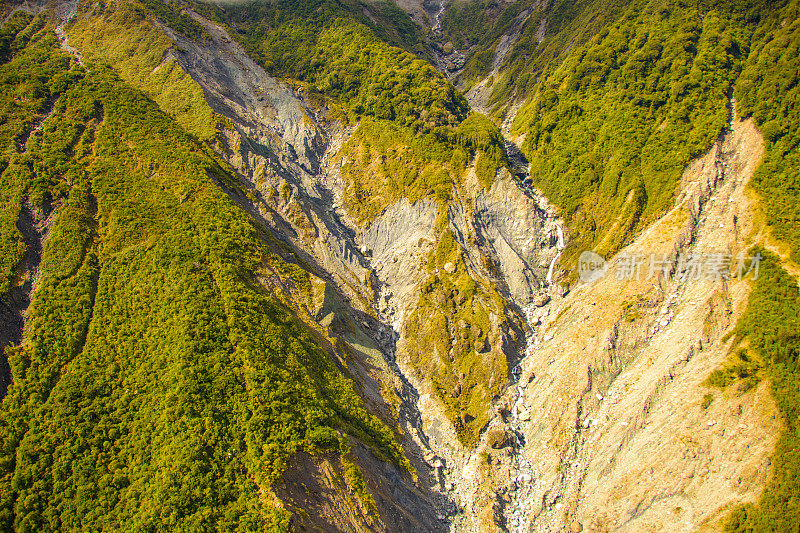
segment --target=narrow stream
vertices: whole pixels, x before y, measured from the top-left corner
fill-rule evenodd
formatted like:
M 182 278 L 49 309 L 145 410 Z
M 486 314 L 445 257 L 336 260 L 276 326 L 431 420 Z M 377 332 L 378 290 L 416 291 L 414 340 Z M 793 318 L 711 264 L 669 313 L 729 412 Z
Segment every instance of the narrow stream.
M 519 382 L 522 376 L 522 364 L 533 352 L 536 340 L 534 331 L 532 327 L 527 339 L 525 354 L 521 360 L 511 371 L 514 382 L 514 402 L 511 414 L 511 428 L 514 433 L 514 468 L 517 474 L 515 479 L 514 490 L 511 494 L 511 499 L 506 512 L 506 525 L 508 530 L 520 533 L 527 533 L 530 527 L 529 518 L 535 482 L 535 472 L 532 465 L 523 454 L 525 443 L 519 418 L 529 418 L 524 408 L 524 389 Z M 534 308 L 529 307 L 524 310 L 527 322 L 531 324 L 530 314 Z
M 511 410 L 510 427 L 514 434 L 514 442 L 513 469 L 515 473 L 514 488 L 510 495 L 511 499 L 505 510 L 506 527 L 510 531 L 518 533 L 527 533 L 531 528 L 530 517 L 534 502 L 533 498 L 536 480 L 536 472 L 533 464 L 524 456 L 525 442 L 521 424 L 531 418 L 524 406 L 524 391 L 526 383 L 522 383 L 522 369 L 525 361 L 534 353 L 537 343 L 536 321 L 532 315 L 538 307 L 532 304 L 523 308 L 524 317 L 529 327 L 524 355 L 511 371 L 513 394 L 513 405 Z M 536 198 L 540 208 L 554 221 L 556 229 L 556 238 L 555 247 L 557 251 L 549 265 L 546 277 L 547 286 L 551 285 L 555 266 L 562 254 L 565 246 L 565 239 L 562 226 L 539 191 L 534 188 L 529 173 L 529 164 L 517 144 L 506 137 L 505 142 L 506 153 L 519 186 L 530 195 Z
M 446 4 L 445 0 L 439 0 L 439 8 L 435 14 L 434 17 L 432 28 L 435 31 L 440 31 L 441 27 L 442 18 L 445 10 Z
M 546 281 L 548 285 L 552 284 L 552 277 L 555 265 L 558 260 L 561 256 L 565 245 L 563 231 L 562 227 L 560 223 L 556 223 L 557 237 L 556 250 L 557 248 L 558 252 L 549 265 L 547 274 Z

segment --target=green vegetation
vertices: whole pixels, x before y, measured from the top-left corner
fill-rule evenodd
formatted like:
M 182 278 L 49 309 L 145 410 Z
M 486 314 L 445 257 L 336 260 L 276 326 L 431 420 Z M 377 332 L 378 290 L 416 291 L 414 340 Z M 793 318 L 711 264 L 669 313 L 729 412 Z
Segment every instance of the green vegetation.
M 740 393 L 752 389 L 761 379 L 761 371 L 763 367 L 763 363 L 757 353 L 753 353 L 745 348 L 741 348 L 734 354 L 730 356 L 723 367 L 715 370 L 711 373 L 704 383 L 709 386 L 724 389 L 740 380 L 737 389 Z
M 479 433 L 488 423 L 490 402 L 504 389 L 508 375 L 508 365 L 505 355 L 500 348 L 499 337 L 506 310 L 504 301 L 490 285 L 479 282 L 469 273 L 461 255 L 462 251 L 453 234 L 446 226 L 445 209 L 441 207 L 437 224 L 440 230 L 440 236 L 435 249 L 429 255 L 427 267 L 430 276 L 422 284 L 418 303 L 405 324 L 406 349 L 416 369 L 430 380 L 463 445 L 470 446 L 476 444 Z
M 427 129 L 442 125 L 453 125 L 461 121 L 466 115 L 468 107 L 465 99 L 428 63 L 398 48 L 388 46 L 361 27 L 350 22 L 337 22 L 319 35 L 314 48 L 301 57 L 309 64 L 295 65 L 297 77 L 309 82 L 319 91 L 341 102 L 354 113 L 389 120 L 416 130 Z M 277 36 L 279 46 L 292 46 L 292 40 Z M 271 51 L 272 42 L 266 41 L 261 48 Z
M 800 263 L 800 115 L 797 111 L 800 94 L 798 83 L 800 74 L 800 2 L 789 2 L 781 9 L 775 9 L 754 33 L 750 56 L 737 84 L 735 93 L 739 114 L 753 116 L 766 140 L 766 151 L 763 163 L 756 172 L 751 183 L 764 199 L 763 205 L 774 236 L 791 246 L 791 260 Z
M 520 111 L 514 125 L 515 132 L 527 134 L 522 148 L 530 160 L 532 181 L 561 209 L 563 218 L 571 220 L 571 239 L 561 261 L 569 265 L 581 250 L 592 249 L 609 257 L 670 206 L 677 183 L 687 162 L 710 147 L 727 121 L 727 94 L 738 71 L 747 42 L 744 15 L 719 9 L 700 13 L 695 7 L 659 6 L 630 7 L 623 17 L 571 52 L 554 74 L 540 81 L 535 95 Z
M 0 169 L 4 176 L 0 188 L 0 294 L 6 293 L 14 281 L 14 270 L 25 254 L 25 246 L 16 226 L 17 217 L 20 211 L 26 186 L 34 180 L 30 194 L 41 201 L 43 177 L 34 178 L 30 166 L 12 160 L 13 153 L 24 151 L 27 139 L 37 123 L 42 120 L 54 98 L 63 90 L 71 75 L 66 71 L 69 66 L 69 59 L 63 55 L 55 56 L 49 52 L 56 42 L 55 36 L 37 34 L 47 21 L 42 17 L 35 18 L 21 12 L 17 12 L 0 27 L 0 84 L 4 89 L 0 94 Z
M 247 48 L 270 72 L 308 82 L 310 88 L 336 100 L 352 113 L 383 119 L 417 130 L 457 124 L 466 116 L 468 107 L 465 99 L 427 62 L 400 48 L 391 46 L 382 41 L 365 25 L 346 18 L 325 18 L 326 23 L 291 18 L 287 21 L 280 20 L 268 26 L 253 15 L 254 21 L 241 39 Z
M 463 50 L 475 47 L 484 52 L 505 31 L 516 16 L 526 8 L 530 6 L 531 2 L 516 2 L 508 6 L 499 6 L 496 2 L 480 0 L 474 1 L 456 1 L 449 6 L 442 19 L 442 30 L 452 41 L 456 48 Z M 502 12 L 497 16 L 498 11 Z
M 194 3 L 193 8 L 207 17 L 229 26 L 232 34 L 248 45 L 249 51 L 258 57 L 259 49 L 264 53 L 269 52 L 270 57 L 262 57 L 266 61 L 272 61 L 275 68 L 288 69 L 279 73 L 290 76 L 309 64 L 303 53 L 313 49 L 321 32 L 339 21 L 350 21 L 381 41 L 403 49 L 425 59 L 430 59 L 422 31 L 395 3 L 387 1 L 367 2 L 356 0 L 277 0 L 269 2 L 247 2 L 239 4 L 214 5 L 206 3 Z M 287 40 L 282 45 L 277 35 L 281 35 Z M 290 45 L 301 46 L 299 50 Z
M 506 5 L 492 2 L 470 1 L 453 3 L 443 18 L 443 30 L 459 48 L 470 50 L 464 76 L 465 82 L 470 85 L 488 75 L 495 47 L 501 35 L 514 33 L 513 26 L 522 21 L 517 19 L 528 9 L 530 14 L 522 26 L 520 35 L 506 56 L 502 66 L 502 74 L 492 88 L 490 104 L 494 109 L 492 115 L 497 119 L 512 96 L 523 97 L 533 93 L 539 80 L 548 77 L 572 48 L 581 46 L 607 24 L 617 19 L 630 2 L 618 0 L 558 0 L 549 3 L 546 11 L 542 11 L 540 3 L 529 0 L 522 0 Z M 541 20 L 546 20 L 546 31 L 541 42 L 539 32 Z
M 772 476 L 759 502 L 742 506 L 733 512 L 726 524 L 728 530 L 737 532 L 790 531 L 795 530 L 800 512 L 800 457 L 797 453 L 800 449 L 800 369 L 797 362 L 800 357 L 800 291 L 797 280 L 783 270 L 778 257 L 762 249 L 755 249 L 752 253 L 760 252 L 765 259 L 761 262 L 758 279 L 754 281 L 747 308 L 737 324 L 735 331 L 735 341 L 748 347 L 738 349 L 723 369 L 715 371 L 708 380 L 715 385 L 723 387 L 739 382 L 739 392 L 750 389 L 760 373 L 769 378 L 773 394 L 784 419 L 785 428 L 778 441 L 772 464 Z
M 363 474 L 357 465 L 347 460 L 342 453 L 341 460 L 345 479 L 348 485 L 353 488 L 359 500 L 366 509 L 377 515 L 377 505 L 363 478 Z
M 179 0 L 141 0 L 142 10 L 139 12 L 143 15 L 145 11 L 153 16 L 161 23 L 180 33 L 196 41 L 203 42 L 210 40 L 210 36 L 202 25 L 194 20 L 191 16 L 182 11 L 183 3 Z
M 20 22 L 0 71 L 3 95 L 18 94 L 27 107 L 21 111 L 9 97 L 7 120 L 17 120 L 22 131 L 45 110 L 47 100 L 56 98 L 53 113 L 22 149 L 8 130 L 0 190 L 16 197 L 16 205 L 2 211 L 3 245 L 20 246 L 13 226 L 23 198 L 42 211 L 52 205 L 52 227 L 42 255 L 40 279 L 29 311 L 26 343 L 6 349 L 14 380 L 0 408 L 0 529 L 17 531 L 108 530 L 288 531 L 289 515 L 266 497 L 293 452 L 319 449 L 336 428 L 370 445 L 381 458 L 409 467 L 392 431 L 368 411 L 352 385 L 313 332 L 254 275 L 265 268 L 284 276 L 283 284 L 303 292 L 308 279 L 270 250 L 266 240 L 215 183 L 233 180 L 225 166 L 143 93 L 129 86 L 109 69 L 91 63 L 87 72 L 73 64 L 38 19 Z
M 449 201 L 453 187 L 461 184 L 468 164 L 474 161 L 479 184 L 489 189 L 499 169 L 507 165 L 500 135 L 496 127 L 483 116 L 474 113 L 455 128 L 440 127 L 429 133 L 414 134 L 411 130 L 386 121 L 364 119 L 339 153 L 343 161 L 342 174 L 346 181 L 345 203 L 358 224 L 369 221 L 398 199 L 405 197 L 412 203 L 424 197 L 431 195 L 441 202 Z
M 702 409 L 706 409 L 710 406 L 714 399 L 714 395 L 710 393 L 706 393 L 708 394 L 705 394 L 701 403 L 701 407 Z
M 174 44 L 154 23 L 156 16 L 148 12 L 154 6 L 160 6 L 155 12 L 160 19 L 173 12 L 160 0 L 148 0 L 141 3 L 135 0 L 107 4 L 81 3 L 78 15 L 68 28 L 70 42 L 79 49 L 88 62 L 103 62 L 111 65 L 124 81 L 143 91 L 190 133 L 202 140 L 211 140 L 216 134 L 217 119 L 206 102 L 201 87 L 166 53 Z M 186 18 L 202 29 L 200 25 L 186 15 L 181 15 L 180 20 Z M 194 37 L 200 30 L 187 32 Z

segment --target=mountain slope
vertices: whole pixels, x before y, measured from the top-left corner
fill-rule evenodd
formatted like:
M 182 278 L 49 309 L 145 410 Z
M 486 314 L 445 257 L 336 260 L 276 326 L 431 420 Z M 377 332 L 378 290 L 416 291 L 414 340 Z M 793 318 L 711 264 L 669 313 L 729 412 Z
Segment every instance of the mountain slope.
M 6 180 L 20 175 L 31 205 L 46 216 L 49 225 L 22 344 L 8 353 L 14 381 L 3 403 L 4 436 L 3 521 L 16 529 L 41 531 L 77 527 L 173 528 L 180 524 L 267 528 L 288 524 L 289 516 L 268 499 L 269 487 L 279 479 L 287 459 L 299 448 L 345 450 L 350 446 L 337 427 L 371 444 L 379 455 L 407 469 L 407 463 L 390 429 L 368 412 L 334 359 L 332 346 L 305 325 L 285 302 L 295 290 L 301 303 L 311 287 L 309 273 L 281 258 L 216 184 L 232 181 L 232 172 L 145 97 L 101 66 L 64 68 L 70 63 L 47 28 L 33 35 L 28 47 L 41 46 L 44 55 L 60 57 L 66 84 L 44 126 L 25 141 L 24 151 L 9 154 L 4 175 Z M 285 297 L 277 286 L 261 286 L 259 276 L 281 279 Z
M 793 226 L 795 202 L 792 172 L 797 151 L 794 121 L 797 3 L 704 2 L 693 6 L 668 2 L 631 2 L 620 10 L 604 2 L 536 3 L 517 2 L 499 10 L 478 3 L 454 4 L 452 25 L 443 29 L 457 42 L 457 13 L 466 8 L 477 10 L 489 23 L 475 41 L 463 43 L 474 47 L 460 83 L 470 89 L 469 98 L 503 120 L 532 162 L 531 177 L 569 220 L 570 243 L 561 261 L 568 281 L 575 283 L 577 255 L 590 248 L 611 260 L 618 250 L 652 231 L 652 224 L 681 199 L 680 176 L 687 162 L 715 142 L 727 115 L 751 116 L 765 138 L 764 161 L 754 171 L 749 194 L 757 193 L 752 231 L 738 234 L 738 245 L 760 244 L 779 254 L 780 259 L 765 253 L 768 275 L 753 282 L 753 296 L 734 331 L 729 359 L 705 383 L 726 392 L 746 390 L 761 379 L 769 379 L 785 424 L 776 452 L 774 476 L 760 503 L 737 510 L 726 527 L 733 530 L 779 530 L 796 517 L 791 494 L 796 493 L 791 446 L 794 436 L 794 349 L 796 273 Z M 722 223 L 736 226 L 737 218 Z
M 6 530 L 127 529 L 296 531 L 787 530 L 796 520 L 797 280 L 792 170 L 796 170 L 796 3 L 630 1 L 404 3 L 408 16 L 392 3 L 284 0 L 224 5 L 159 0 L 4 5 L 0 39 L 2 209 L 0 213 L 0 338 L 8 363 L 1 409 L 0 517 Z M 691 256 L 728 258 L 729 276 L 689 276 L 689 269 L 645 278 L 654 256 L 675 264 Z M 607 276 L 588 284 L 574 266 L 585 248 L 608 259 Z M 760 271 L 737 276 L 737 257 L 762 256 Z

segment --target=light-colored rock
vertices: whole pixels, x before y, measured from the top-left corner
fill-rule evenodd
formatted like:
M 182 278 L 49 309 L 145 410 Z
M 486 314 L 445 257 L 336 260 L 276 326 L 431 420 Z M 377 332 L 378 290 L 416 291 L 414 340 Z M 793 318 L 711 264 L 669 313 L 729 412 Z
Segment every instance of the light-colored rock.
M 524 427 L 527 457 L 535 457 L 540 474 L 529 498 L 540 500 L 547 494 L 562 494 L 560 501 L 536 514 L 531 530 L 565 530 L 573 523 L 557 505 L 570 501 L 570 512 L 580 516 L 603 516 L 606 524 L 625 524 L 619 531 L 694 531 L 703 523 L 717 518 L 720 508 L 758 500 L 769 474 L 770 457 L 780 425 L 767 382 L 742 395 L 719 397 L 704 411 L 699 404 L 707 390 L 702 381 L 728 358 L 730 340 L 723 341 L 744 309 L 749 291 L 747 282 L 722 284 L 709 279 L 693 281 L 669 281 L 663 288 L 646 279 L 622 282 L 611 273 L 590 285 L 578 285 L 562 299 L 547 304 L 559 318 L 557 324 L 544 323 L 550 332 L 525 361 L 524 369 L 541 377 L 525 387 L 526 403 L 533 418 Z M 659 254 L 680 251 L 730 250 L 734 254 L 749 246 L 740 236 L 748 235 L 754 220 L 745 186 L 761 156 L 761 143 L 752 121 L 738 122 L 734 133 L 727 133 L 722 142 L 689 166 L 684 174 L 675 208 L 637 238 L 623 253 Z M 622 301 L 642 301 L 640 318 L 625 320 Z M 715 162 L 721 158 L 729 161 L 732 169 L 722 181 L 717 174 Z M 652 501 L 647 494 L 674 494 L 676 479 L 682 479 L 679 495 Z M 710 202 L 711 190 L 719 196 L 736 198 L 733 202 Z M 693 509 L 691 515 L 671 513 L 677 507 Z M 738 233 L 727 223 L 736 214 Z M 738 429 L 739 424 L 758 427 L 759 431 Z M 732 491 L 728 479 L 743 480 Z

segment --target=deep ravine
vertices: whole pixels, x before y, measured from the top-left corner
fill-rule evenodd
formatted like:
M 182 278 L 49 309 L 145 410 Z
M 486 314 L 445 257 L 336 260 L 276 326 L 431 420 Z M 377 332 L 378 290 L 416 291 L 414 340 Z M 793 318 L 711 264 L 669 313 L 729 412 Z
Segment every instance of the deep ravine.
M 539 339 L 538 330 L 541 323 L 541 317 L 550 303 L 549 296 L 527 305 L 523 309 L 523 315 L 529 328 L 524 355 L 511 371 L 512 404 L 510 424 L 514 437 L 512 464 L 513 489 L 510 493 L 509 503 L 502 510 L 507 531 L 519 533 L 526 533 L 531 530 L 530 518 L 536 481 L 536 471 L 533 464 L 523 453 L 526 444 L 521 422 L 530 420 L 530 414 L 525 406 L 523 375 L 523 366 L 527 358 L 533 356 Z M 539 204 L 547 208 L 547 200 L 533 187 L 529 174 L 529 165 L 518 146 L 505 131 L 506 135 L 505 144 L 508 158 L 521 188 L 536 198 Z M 556 236 L 554 247 L 557 252 L 549 263 L 545 280 L 548 288 L 552 285 L 554 270 L 566 244 L 562 224 L 551 208 L 547 210 L 555 222 Z

